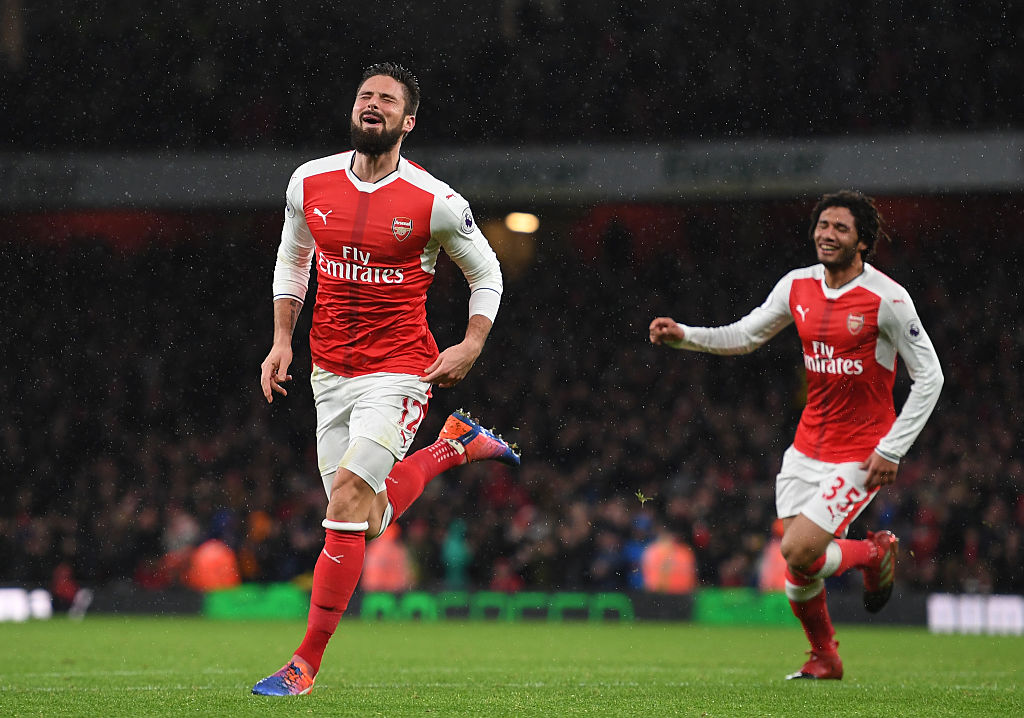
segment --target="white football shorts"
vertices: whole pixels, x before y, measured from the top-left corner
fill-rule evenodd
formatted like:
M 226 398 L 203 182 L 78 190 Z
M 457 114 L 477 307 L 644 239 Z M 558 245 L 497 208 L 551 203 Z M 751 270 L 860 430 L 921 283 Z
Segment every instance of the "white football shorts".
M 385 481 L 395 462 L 403 458 L 412 444 L 427 409 L 431 386 L 420 381 L 416 375 L 392 373 L 377 373 L 349 378 L 339 376 L 314 365 L 310 379 L 316 408 L 317 424 L 316 430 L 318 462 L 325 490 L 329 496 L 337 469 L 341 466 L 359 475 L 378 493 L 384 490 Z
M 850 523 L 861 514 L 877 493 L 878 487 L 871 491 L 864 489 L 867 471 L 859 468 L 861 462 L 850 462 L 834 464 L 812 459 L 790 446 L 784 454 L 781 468 L 776 480 L 776 501 L 778 518 L 787 518 L 802 513 L 817 525 L 837 537 L 845 536 Z

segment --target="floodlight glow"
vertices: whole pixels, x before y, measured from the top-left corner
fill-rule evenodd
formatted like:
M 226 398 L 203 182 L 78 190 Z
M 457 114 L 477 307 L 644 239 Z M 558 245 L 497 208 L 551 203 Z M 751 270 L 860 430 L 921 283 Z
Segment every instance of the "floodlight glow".
M 505 217 L 505 226 L 512 231 L 522 233 L 531 234 L 537 231 L 539 227 L 539 218 L 535 215 L 530 213 L 516 212 L 512 212 Z

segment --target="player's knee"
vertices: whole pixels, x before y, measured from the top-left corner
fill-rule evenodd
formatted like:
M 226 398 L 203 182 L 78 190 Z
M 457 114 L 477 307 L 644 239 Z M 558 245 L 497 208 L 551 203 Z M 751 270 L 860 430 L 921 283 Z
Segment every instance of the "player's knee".
M 784 535 L 780 548 L 783 557 L 790 568 L 799 571 L 808 567 L 816 561 L 820 554 L 816 548 L 806 543 L 795 540 L 788 540 Z
M 374 492 L 362 478 L 352 472 L 341 469 L 336 476 L 331 489 L 326 516 L 329 520 L 347 522 L 355 521 L 359 522 L 366 521 L 369 513 L 369 508 L 374 496 Z

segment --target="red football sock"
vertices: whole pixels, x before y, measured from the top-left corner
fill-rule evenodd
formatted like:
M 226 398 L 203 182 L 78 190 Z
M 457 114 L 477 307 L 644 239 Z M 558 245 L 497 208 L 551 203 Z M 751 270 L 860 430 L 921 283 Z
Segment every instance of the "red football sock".
M 875 549 L 873 543 L 867 540 L 835 539 L 834 543 L 840 551 L 840 561 L 836 569 L 827 576 L 838 576 L 851 568 L 861 568 L 868 564 L 873 557 Z M 827 554 L 823 554 L 803 571 L 808 576 L 816 576 L 826 562 Z
M 842 553 L 842 558 L 839 566 L 834 574 L 838 576 L 850 568 L 861 568 L 867 565 L 873 557 L 875 549 L 873 543 L 865 539 L 861 540 L 838 539 L 834 542 L 838 544 Z
M 393 507 L 395 520 L 422 494 L 427 483 L 444 471 L 465 463 L 467 457 L 455 448 L 446 440 L 441 439 L 407 457 L 393 467 L 386 481 L 386 489 L 389 501 Z
M 314 672 L 319 670 L 325 649 L 339 622 L 357 585 L 362 570 L 365 548 L 365 532 L 344 532 L 327 528 L 324 548 L 315 565 L 310 606 L 305 637 L 294 653 L 310 664 Z
M 813 650 L 820 652 L 835 652 L 834 629 L 828 611 L 826 599 L 826 590 L 823 585 L 821 590 L 818 594 L 806 601 L 798 602 L 790 599 L 789 603 L 794 614 L 800 621 Z M 787 581 L 797 586 L 806 586 L 814 581 L 795 573 L 787 567 L 786 575 Z

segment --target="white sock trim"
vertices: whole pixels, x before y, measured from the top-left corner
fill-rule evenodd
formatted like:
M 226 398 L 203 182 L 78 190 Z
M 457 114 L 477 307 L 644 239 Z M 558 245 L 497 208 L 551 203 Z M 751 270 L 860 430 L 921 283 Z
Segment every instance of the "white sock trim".
M 388 502 L 382 516 L 380 530 L 378 533 L 372 536 L 367 535 L 367 540 L 375 539 L 381 536 L 389 526 L 393 519 L 394 511 L 392 504 Z
M 833 541 L 828 544 L 825 553 L 825 562 L 821 569 L 812 576 L 812 578 L 825 578 L 833 575 L 840 565 L 842 558 L 842 551 L 837 542 Z
M 814 598 L 824 590 L 825 584 L 823 579 L 817 579 L 812 582 L 804 586 L 794 584 L 787 580 L 784 588 L 788 599 L 794 602 L 799 603 L 808 601 Z
M 368 521 L 358 522 L 343 522 L 330 520 L 325 518 L 321 524 L 324 528 L 347 532 L 353 532 L 366 531 L 369 526 Z

